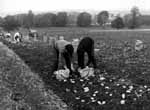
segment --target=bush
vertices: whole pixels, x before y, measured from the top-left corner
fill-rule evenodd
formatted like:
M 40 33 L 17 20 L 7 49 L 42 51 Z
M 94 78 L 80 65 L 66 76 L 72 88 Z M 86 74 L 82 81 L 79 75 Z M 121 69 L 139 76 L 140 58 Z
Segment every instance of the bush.
M 124 28 L 124 23 L 122 18 L 120 17 L 118 17 L 112 21 L 111 24 L 112 28 L 114 28 L 119 29 Z

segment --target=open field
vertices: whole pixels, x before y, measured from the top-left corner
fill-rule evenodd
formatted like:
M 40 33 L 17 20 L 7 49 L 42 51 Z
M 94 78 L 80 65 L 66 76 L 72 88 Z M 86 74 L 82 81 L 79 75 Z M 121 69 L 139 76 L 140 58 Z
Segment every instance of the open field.
M 100 38 L 111 38 L 115 39 L 128 40 L 140 38 L 147 40 L 150 40 L 149 38 L 150 34 L 150 29 L 141 29 L 129 30 L 125 29 L 121 30 L 104 30 L 100 29 L 97 27 L 82 28 L 72 27 L 61 28 L 57 27 L 58 28 L 52 27 L 50 28 L 35 28 L 38 32 L 40 36 L 41 37 L 41 36 L 43 33 L 47 33 L 48 36 L 55 36 L 64 35 L 66 39 L 70 39 L 83 36 L 89 36 L 95 38 L 93 39 Z M 25 35 L 27 35 L 28 31 L 25 29 L 20 29 L 21 32 Z M 40 38 L 38 38 L 40 39 L 42 38 Z
M 40 42 L 27 43 L 19 44 L 11 44 L 7 42 L 2 40 L 5 44 L 21 57 L 34 73 L 36 73 L 42 78 L 45 83 L 45 87 L 48 91 L 50 89 L 54 91 L 54 93 L 61 97 L 61 99 L 67 103 L 69 107 L 73 108 L 75 110 L 111 110 L 109 109 L 116 110 L 149 110 L 150 108 L 150 55 L 150 31 L 114 31 L 116 32 L 108 31 L 109 32 L 103 31 L 95 32 L 91 32 L 92 28 L 50 28 L 48 29 L 38 29 L 39 33 L 47 32 L 50 36 L 57 35 L 64 35 L 66 39 L 70 40 L 77 37 L 84 36 L 89 36 L 93 38 L 96 42 L 95 47 L 100 49 L 100 51 L 96 53 L 96 57 L 99 71 L 95 72 L 95 77 L 90 78 L 87 80 L 75 77 L 67 80 L 67 82 L 60 82 L 56 80 L 52 72 L 56 61 L 55 52 L 52 47 L 47 44 Z M 134 43 L 135 39 L 140 39 L 144 41 L 145 48 L 140 51 L 134 51 Z M 76 72 L 73 74 L 77 74 Z

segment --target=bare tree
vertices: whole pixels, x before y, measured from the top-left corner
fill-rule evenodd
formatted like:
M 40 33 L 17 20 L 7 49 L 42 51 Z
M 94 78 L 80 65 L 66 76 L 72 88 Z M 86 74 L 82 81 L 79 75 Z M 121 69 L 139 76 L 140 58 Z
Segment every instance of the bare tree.
M 140 22 L 139 21 L 140 12 L 138 7 L 134 6 L 131 10 L 131 15 L 132 19 L 131 20 L 131 24 L 130 28 L 137 28 L 138 27 Z

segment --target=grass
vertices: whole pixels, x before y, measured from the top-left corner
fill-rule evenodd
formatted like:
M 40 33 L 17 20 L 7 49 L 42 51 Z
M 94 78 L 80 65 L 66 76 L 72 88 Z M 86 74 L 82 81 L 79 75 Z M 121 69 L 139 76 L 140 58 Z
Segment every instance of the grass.
M 99 109 L 104 110 L 149 110 L 150 108 L 150 73 L 149 75 L 150 69 L 150 48 L 149 44 L 150 40 L 149 36 L 150 34 L 149 32 L 89 32 L 91 28 L 85 29 L 74 29 L 60 28 L 54 29 L 40 29 L 39 32 L 47 31 L 50 35 L 54 34 L 55 35 L 65 35 L 65 38 L 69 40 L 75 37 L 86 36 L 94 37 L 93 38 L 96 42 L 96 48 L 99 48 L 100 50 L 96 55 L 96 60 L 98 65 L 99 71 L 95 72 L 95 77 L 92 77 L 87 80 L 75 77 L 67 80 L 67 82 L 60 82 L 56 80 L 53 74 L 53 68 L 55 64 L 56 59 L 54 50 L 47 44 L 40 42 L 27 43 L 19 44 L 11 44 L 7 42 L 3 41 L 5 44 L 21 57 L 30 68 L 33 72 L 38 73 L 45 83 L 45 88 L 48 90 L 53 90 L 55 94 L 62 98 L 61 99 L 67 103 L 67 105 L 75 110 L 84 110 L 82 109 L 97 110 Z M 134 51 L 134 39 L 140 39 L 144 41 L 145 47 L 142 51 Z M 77 74 L 76 72 L 73 74 Z
M 24 63 L 14 52 L 1 43 L 0 44 L 0 110 L 67 110 L 67 108 L 63 106 L 66 104 L 62 102 L 51 90 L 47 91 L 45 90 L 43 82 L 38 76 L 38 75 L 31 72 L 30 68 L 26 65 Z

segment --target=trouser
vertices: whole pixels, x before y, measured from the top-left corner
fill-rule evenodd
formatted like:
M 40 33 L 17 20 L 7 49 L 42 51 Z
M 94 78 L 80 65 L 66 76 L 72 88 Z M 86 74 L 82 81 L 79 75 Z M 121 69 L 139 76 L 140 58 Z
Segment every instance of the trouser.
M 69 44 L 65 46 L 65 50 L 61 53 L 63 58 L 65 61 L 66 67 L 71 71 L 72 71 L 71 68 L 72 57 L 73 55 L 74 49 L 72 45 L 70 44 Z M 55 70 L 57 70 L 59 65 L 59 51 L 56 49 L 57 58 Z
M 79 46 L 77 50 L 78 60 L 78 64 L 79 68 L 83 69 L 84 67 L 85 69 L 84 60 L 84 54 L 87 53 L 88 57 L 88 61 L 86 65 L 87 66 L 88 66 L 92 63 L 95 69 L 96 67 L 96 63 L 94 55 L 94 42 L 93 41 L 89 43 L 90 42 L 86 42 L 86 40 L 85 39 L 83 43 L 82 41 L 80 45 L 83 45 L 81 44 L 86 45 L 86 43 L 87 43 L 87 46 Z
M 70 44 L 68 45 L 66 45 L 65 49 L 66 50 L 62 53 L 65 60 L 66 65 L 69 70 L 72 71 L 71 66 L 72 58 L 74 50 L 73 46 Z

